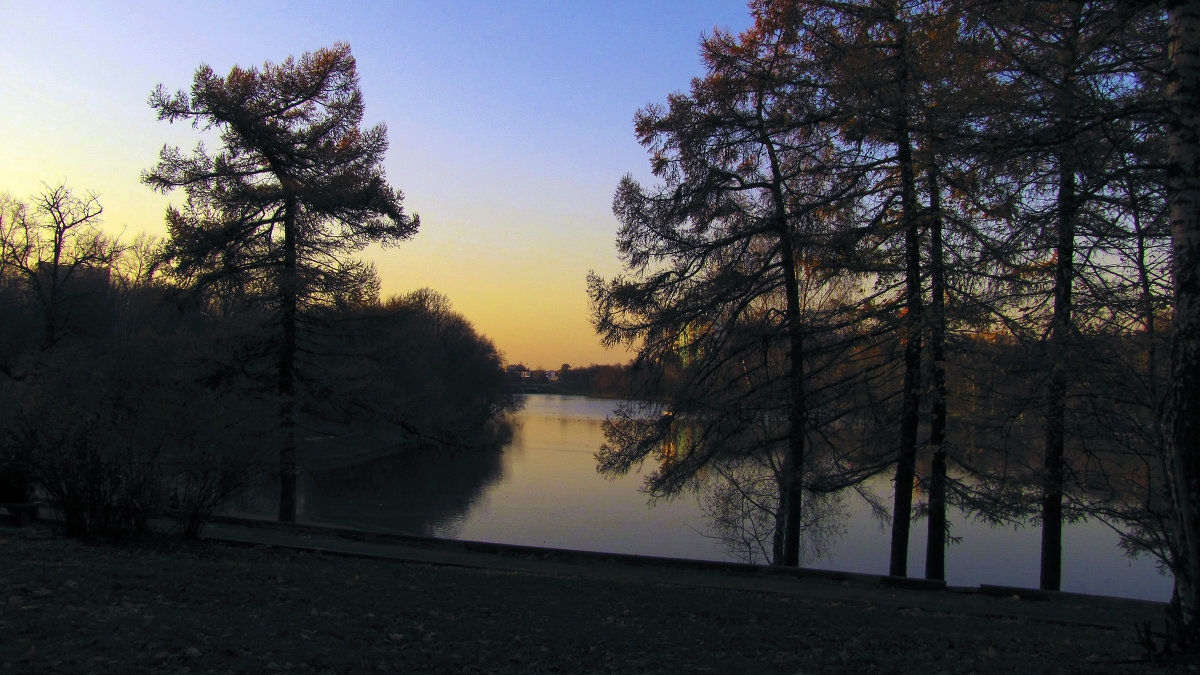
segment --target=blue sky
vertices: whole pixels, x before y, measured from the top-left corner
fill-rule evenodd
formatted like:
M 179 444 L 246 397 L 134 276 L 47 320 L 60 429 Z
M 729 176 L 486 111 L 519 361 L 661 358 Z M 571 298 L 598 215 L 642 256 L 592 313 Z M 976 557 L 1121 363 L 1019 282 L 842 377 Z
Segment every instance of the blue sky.
M 197 66 L 205 62 L 218 72 L 275 61 L 340 41 L 349 43 L 357 60 L 368 125 L 384 121 L 389 129 L 388 178 L 406 194 L 406 207 L 422 216 L 422 233 L 402 247 L 365 253 L 378 265 L 387 295 L 429 287 L 442 293 L 514 362 L 551 367 L 625 361 L 626 353 L 601 349 L 588 321 L 584 278 L 590 268 L 610 277 L 620 270 L 614 247 L 617 224 L 610 211 L 612 193 L 624 173 L 648 178 L 647 156 L 634 137 L 631 119 L 638 108 L 688 88 L 691 78 L 702 73 L 697 42 L 716 26 L 739 32 L 751 23 L 745 4 L 736 0 L 673 2 L 137 2 L 41 3 L 0 1 L 0 190 L 22 198 L 64 181 L 77 190 L 95 190 L 105 208 L 104 225 L 113 232 L 163 234 L 163 211 L 180 194 L 157 196 L 138 182 L 139 172 L 153 165 L 164 142 L 190 149 L 200 137 L 190 127 L 157 122 L 145 99 L 156 85 L 187 89 Z

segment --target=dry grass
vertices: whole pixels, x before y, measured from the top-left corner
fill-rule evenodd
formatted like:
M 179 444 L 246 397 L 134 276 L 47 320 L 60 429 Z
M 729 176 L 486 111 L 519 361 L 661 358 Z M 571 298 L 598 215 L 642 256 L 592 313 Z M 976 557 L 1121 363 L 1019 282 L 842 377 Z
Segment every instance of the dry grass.
M 1159 672 L 1141 659 L 1132 632 L 1019 620 L 893 609 L 857 602 L 814 601 L 760 593 L 367 560 L 218 545 L 90 545 L 63 539 L 44 527 L 0 528 L 0 673 L 256 672 L 718 672 L 788 673 L 941 672 Z

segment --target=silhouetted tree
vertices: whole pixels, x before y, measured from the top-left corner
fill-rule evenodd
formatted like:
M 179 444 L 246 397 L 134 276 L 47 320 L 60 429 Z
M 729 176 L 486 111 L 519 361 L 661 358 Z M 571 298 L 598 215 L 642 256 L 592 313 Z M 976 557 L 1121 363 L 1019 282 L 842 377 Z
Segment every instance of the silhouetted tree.
M 812 448 L 794 424 L 818 409 L 820 334 L 844 336 L 835 313 L 787 324 L 799 303 L 787 296 L 790 246 L 795 266 L 839 282 L 873 280 L 875 290 L 854 289 L 856 329 L 875 340 L 873 349 L 843 350 L 836 367 L 872 384 L 871 400 L 886 403 L 900 431 L 887 460 L 897 466 L 890 573 L 905 574 L 914 481 L 928 485 L 930 528 L 925 574 L 943 578 L 949 500 L 990 519 L 1041 516 L 1046 537 L 1045 586 L 1056 587 L 1066 481 L 1096 492 L 1069 463 L 1067 440 L 1074 433 L 1073 458 L 1095 466 L 1104 442 L 1079 431 L 1103 409 L 1153 410 L 1157 404 L 1104 395 L 1100 365 L 1116 373 L 1122 341 L 1128 305 L 1149 317 L 1162 261 L 1152 252 L 1159 237 L 1155 141 L 1156 36 L 1161 23 L 1152 8 L 1109 2 L 1012 3 L 766 0 L 751 5 L 755 26 L 736 38 L 717 34 L 703 43 L 708 73 L 687 92 L 638 114 L 639 134 L 653 154 L 652 168 L 664 184 L 649 190 L 627 178 L 613 205 L 623 225 L 617 241 L 632 277 L 591 281 L 597 325 L 607 341 L 641 341 L 640 359 L 659 371 L 669 416 L 628 408 L 609 427 L 609 441 L 600 454 L 601 469 L 619 471 L 659 450 L 664 460 L 648 487 L 665 493 L 706 467 L 749 476 L 734 464 L 722 466 L 718 446 L 743 462 L 742 447 L 768 447 L 787 436 L 791 458 L 805 458 Z M 1027 468 L 1016 491 L 1011 476 L 986 473 L 1010 462 L 961 443 L 950 428 L 950 392 L 987 382 L 1022 406 L 1032 390 L 1044 412 L 1043 438 L 1025 444 L 1045 453 L 1041 465 L 1012 456 Z M 791 403 L 790 412 L 768 415 L 779 427 L 747 432 L 762 400 Z M 928 478 L 918 475 L 919 432 L 927 419 L 932 463 Z M 974 406 L 963 434 L 982 421 L 1000 431 L 1001 411 Z M 1067 517 L 1096 513 L 1097 497 L 1080 495 Z M 1090 362 L 1088 376 L 1071 382 L 1071 368 Z M 780 463 L 779 485 L 795 485 L 793 473 Z M 1119 457 L 1092 474 L 1116 476 Z M 886 358 L 885 337 L 891 338 L 900 358 Z M 881 460 L 858 454 L 859 470 Z M 834 190 L 813 178 L 818 172 L 839 187 Z M 1028 508 L 1035 489 L 1041 509 Z
M 937 219 L 919 200 L 920 176 L 926 173 L 934 183 L 937 153 L 931 140 L 948 132 L 930 109 L 955 97 L 943 90 L 940 101 L 931 101 L 935 91 L 961 87 L 954 74 L 962 68 L 944 66 L 941 54 L 955 50 L 959 33 L 951 3 L 866 0 L 855 2 L 827 2 L 820 0 L 798 0 L 791 2 L 764 2 L 755 4 L 764 19 L 790 26 L 811 49 L 822 88 L 828 92 L 839 144 L 861 148 L 858 170 L 870 185 L 871 200 L 866 200 L 860 226 L 869 233 L 875 249 L 870 270 L 882 282 L 898 285 L 884 304 L 901 317 L 892 328 L 902 349 L 902 381 L 899 386 L 898 435 L 894 450 L 895 478 L 890 574 L 907 575 L 907 554 L 921 422 L 922 363 L 927 311 L 924 289 L 922 231 Z M 937 197 L 937 187 L 930 185 L 931 201 Z M 940 340 L 944 327 L 929 335 Z M 860 256 L 870 249 L 860 245 Z
M 69 328 L 84 329 L 84 322 L 76 315 L 91 313 L 107 294 L 111 266 L 121 254 L 121 246 L 97 228 L 102 209 L 97 195 L 90 193 L 80 197 L 64 184 L 45 191 L 33 199 L 32 207 L 12 202 L 4 215 L 2 268 L 20 276 L 31 290 L 42 316 L 41 349 L 51 348 Z
M 207 65 L 197 69 L 191 90 L 170 95 L 161 84 L 149 100 L 161 120 L 190 122 L 198 129 L 218 129 L 223 148 L 212 156 L 201 146 L 188 156 L 175 147 L 164 147 L 157 166 L 143 174 L 143 181 L 163 193 L 182 186 L 189 196 L 182 208 L 169 208 L 166 257 L 178 276 L 202 287 L 231 282 L 253 294 L 271 294 L 266 303 L 278 323 L 276 389 L 280 399 L 280 520 L 295 520 L 295 454 L 297 325 L 301 313 L 324 294 L 337 294 L 369 277 L 363 265 L 346 257 L 371 243 L 395 244 L 415 234 L 419 222 L 402 211 L 402 194 L 388 186 L 381 166 L 387 146 L 385 126 L 360 129 L 363 112 L 355 62 L 348 45 L 340 43 L 278 64 L 266 63 L 261 69 L 234 67 L 226 77 L 218 77 Z
M 920 3 L 870 2 L 846 3 L 833 9 L 828 34 L 835 36 L 834 47 L 824 54 L 849 135 L 881 143 L 878 157 L 892 166 L 899 193 L 899 207 L 885 227 L 894 229 L 903 239 L 902 249 L 904 289 L 902 334 L 904 373 L 895 478 L 895 486 L 889 574 L 900 576 L 907 575 L 907 556 L 919 431 L 924 301 L 921 280 L 921 219 L 917 191 L 918 167 L 914 154 L 920 106 L 918 91 L 922 83 L 913 50 L 915 16 L 921 11 Z M 857 78 L 868 78 L 867 86 L 851 84 Z
M 736 37 L 718 32 L 702 43 L 709 74 L 694 81 L 690 93 L 671 95 L 668 107 L 648 106 L 635 118 L 638 137 L 652 153 L 652 169 L 663 183 L 648 190 L 627 176 L 614 196 L 614 211 L 622 224 L 617 246 L 631 275 L 606 281 L 594 275 L 588 279 L 595 323 L 605 342 L 638 344 L 637 364 L 658 374 L 659 416 L 631 403 L 606 423 L 606 442 L 597 456 L 601 472 L 621 473 L 656 453 L 664 460 L 646 484 L 651 494 L 672 494 L 695 482 L 704 467 L 724 464 L 733 477 L 736 465 L 752 455 L 765 461 L 778 485 L 771 561 L 777 564 L 799 564 L 803 522 L 802 501 L 806 481 L 825 480 L 825 489 L 834 490 L 842 481 L 812 475 L 822 464 L 809 454 L 809 434 L 836 418 L 837 397 L 824 387 L 814 399 L 818 347 L 849 324 L 837 276 L 839 252 L 834 244 L 860 186 L 860 174 L 840 170 L 855 163 L 855 149 L 836 143 L 825 93 L 813 83 L 814 66 L 791 24 L 765 21 Z M 815 412 L 828 404 L 824 417 Z
M 1128 150 L 1139 136 L 1116 125 L 1144 106 L 1147 89 L 1139 86 L 1147 69 L 1147 15 L 1152 29 L 1154 12 L 1133 3 L 1066 1 L 1020 5 L 978 3 L 972 7 L 993 42 L 991 70 L 1007 91 L 1003 105 L 990 120 L 987 131 L 991 152 L 1008 157 L 1022 198 L 1012 237 L 1023 244 L 1014 259 L 1040 288 L 1026 287 L 1011 311 L 1044 326 L 1032 332 L 1040 340 L 1047 375 L 1041 389 L 1044 409 L 1043 461 L 1039 471 L 1042 533 L 1041 587 L 1056 590 L 1061 585 L 1062 528 L 1066 487 L 1069 482 L 1070 402 L 1080 392 L 1073 381 L 1074 360 L 1082 355 L 1082 332 L 1097 315 L 1090 310 L 1113 299 L 1092 297 L 1087 279 L 1089 262 L 1106 247 L 1105 229 L 1113 227 L 1099 211 L 1100 197 L 1114 177 L 1112 158 Z M 1043 304 L 1030 302 L 1028 294 L 1041 292 L 1050 298 L 1048 316 L 1039 310 Z
M 348 310 L 331 310 L 321 313 L 326 330 L 313 338 L 312 349 L 328 354 L 321 365 L 325 373 L 311 396 L 305 398 L 305 420 L 312 420 L 314 433 L 333 423 L 339 429 L 351 429 L 356 433 L 369 429 L 380 433 L 382 446 L 393 449 L 415 447 L 449 451 L 486 445 L 504 431 L 500 424 L 505 414 L 519 407 L 503 371 L 500 353 L 489 339 L 478 334 L 466 319 L 452 310 L 449 299 L 427 288 L 385 301 Z
M 1170 441 L 1170 485 L 1174 499 L 1173 546 L 1174 598 L 1183 642 L 1192 654 L 1200 652 L 1200 127 L 1195 116 L 1200 107 L 1200 3 L 1196 0 L 1172 0 L 1168 5 L 1170 35 L 1168 45 L 1170 64 L 1167 80 L 1169 159 L 1170 211 L 1175 257 L 1174 308 L 1170 403 L 1165 419 Z

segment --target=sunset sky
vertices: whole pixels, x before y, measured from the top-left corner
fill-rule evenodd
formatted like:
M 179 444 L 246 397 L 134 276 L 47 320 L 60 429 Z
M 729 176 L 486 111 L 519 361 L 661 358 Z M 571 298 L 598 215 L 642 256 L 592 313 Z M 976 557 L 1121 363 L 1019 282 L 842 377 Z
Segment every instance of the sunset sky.
M 349 43 L 357 60 L 368 125 L 386 122 L 391 142 L 385 166 L 390 182 L 406 194 L 406 207 L 423 219 L 419 236 L 399 248 L 366 252 L 379 268 L 385 296 L 428 287 L 447 296 L 454 307 L 497 344 L 509 363 L 549 367 L 624 362 L 629 354 L 600 347 L 589 320 L 584 280 L 590 268 L 608 277 L 620 271 L 614 245 L 617 223 L 610 209 L 612 193 L 623 173 L 649 179 L 647 155 L 634 138 L 631 119 L 638 108 L 688 88 L 691 78 L 702 73 L 697 41 L 716 26 L 740 32 L 751 20 L 741 0 L 590 2 L 184 2 L 40 3 L 0 0 L 0 190 L 24 199 L 59 182 L 100 195 L 105 228 L 129 238 L 141 232 L 164 235 L 163 210 L 183 194 L 157 195 L 139 182 L 139 172 L 153 165 L 164 142 L 190 150 L 200 137 L 189 126 L 158 123 L 145 100 L 159 82 L 171 90 L 189 87 L 196 67 L 205 62 L 221 75 L 234 65 L 257 66 L 342 41 Z

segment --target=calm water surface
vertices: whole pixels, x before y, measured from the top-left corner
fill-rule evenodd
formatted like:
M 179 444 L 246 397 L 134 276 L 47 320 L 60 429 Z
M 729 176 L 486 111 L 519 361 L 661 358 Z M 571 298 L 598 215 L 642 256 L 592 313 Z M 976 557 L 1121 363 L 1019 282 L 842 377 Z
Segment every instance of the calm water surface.
M 593 456 L 603 440 L 601 424 L 617 405 L 613 400 L 531 394 L 516 419 L 513 439 L 501 452 L 442 458 L 393 458 L 342 469 L 301 474 L 298 515 L 304 521 L 407 532 L 459 539 L 596 551 L 714 560 L 734 560 L 710 532 L 697 497 L 691 494 L 650 507 L 640 491 L 641 473 L 611 481 L 596 474 Z M 1151 558 L 1128 559 L 1117 546 L 1117 535 L 1097 521 L 1064 527 L 1063 590 L 1166 601 L 1171 596 L 1171 578 L 1159 574 Z M 947 550 L 947 580 L 950 585 L 973 586 L 985 584 L 1037 587 L 1040 532 L 1037 528 L 993 528 L 967 521 L 952 512 L 953 534 L 964 539 Z M 889 535 L 856 495 L 849 497 L 845 533 L 823 557 L 806 563 L 811 567 L 875 574 L 887 573 Z M 270 514 L 276 502 L 269 494 L 249 495 L 228 505 L 231 512 Z M 924 568 L 925 522 L 914 523 L 909 562 L 909 573 L 920 576 Z M 884 479 L 875 485 L 877 494 L 889 487 Z

